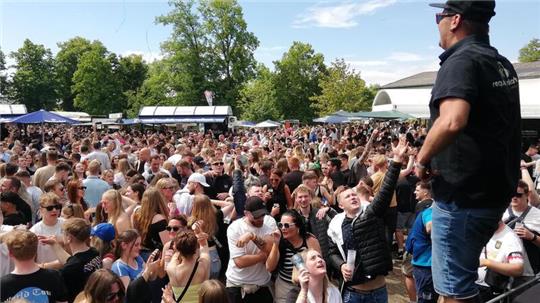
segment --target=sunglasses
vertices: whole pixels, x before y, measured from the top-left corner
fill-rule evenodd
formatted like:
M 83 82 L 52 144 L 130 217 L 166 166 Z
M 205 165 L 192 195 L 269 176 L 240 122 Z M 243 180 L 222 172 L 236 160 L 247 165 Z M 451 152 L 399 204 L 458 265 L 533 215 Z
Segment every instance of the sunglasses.
M 169 186 L 171 187 L 165 187 L 162 189 L 168 190 L 175 189 L 175 187 L 173 186 Z
M 517 198 L 522 198 L 523 197 L 525 193 L 517 193 L 513 196 Z
M 436 20 L 436 24 L 439 24 L 444 18 L 456 15 L 457 14 L 443 13 L 437 13 L 435 16 Z
M 54 204 L 56 205 L 43 206 L 42 208 L 43 208 L 50 212 L 51 211 L 56 210 L 60 210 L 62 209 L 62 205 L 58 204 Z
M 167 226 L 166 229 L 168 232 L 174 231 L 172 232 L 177 232 L 179 231 L 181 227 L 177 226 Z
M 288 229 L 296 225 L 294 224 L 296 223 L 281 223 L 281 222 L 277 224 L 278 228 L 281 229 Z
M 82 187 L 78 187 L 78 189 L 82 190 L 86 190 L 88 188 L 85 186 L 80 186 Z
M 224 162 L 215 162 L 211 164 L 217 166 L 219 165 L 220 166 L 224 165 Z

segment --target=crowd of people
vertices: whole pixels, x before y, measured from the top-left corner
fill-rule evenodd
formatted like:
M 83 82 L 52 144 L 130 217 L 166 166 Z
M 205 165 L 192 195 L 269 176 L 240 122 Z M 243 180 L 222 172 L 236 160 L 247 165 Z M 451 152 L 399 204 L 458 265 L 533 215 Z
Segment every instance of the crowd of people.
M 44 145 L 36 137 L 40 130 L 34 126 L 10 127 L 10 136 L 3 141 L 0 168 L 0 197 L 2 213 L 1 256 L 1 301 L 42 302 L 242 302 L 388 302 L 385 277 L 393 268 L 393 261 L 403 258 L 405 283 L 411 302 L 436 302 L 437 296 L 430 278 L 431 183 L 415 177 L 415 156 L 426 136 L 426 127 L 415 122 L 372 122 L 339 128 L 318 126 L 292 129 L 245 130 L 217 135 L 210 133 L 126 129 L 113 131 L 57 126 L 44 126 L 48 133 Z M 540 170 L 538 147 L 533 144 L 523 153 L 522 176 L 516 195 L 480 259 L 479 282 L 488 297 L 500 291 L 487 281 L 486 269 L 512 278 L 517 284 L 540 270 L 540 211 L 536 183 Z M 301 256 L 301 266 L 294 261 L 295 256 Z

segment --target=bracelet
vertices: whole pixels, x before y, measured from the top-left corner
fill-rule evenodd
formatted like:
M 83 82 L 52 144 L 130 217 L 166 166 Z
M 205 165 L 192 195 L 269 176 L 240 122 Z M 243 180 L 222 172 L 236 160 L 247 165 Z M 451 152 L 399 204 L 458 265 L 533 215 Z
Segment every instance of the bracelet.
M 533 233 L 534 236 L 533 237 L 531 241 L 533 242 L 537 240 L 538 236 L 537 235 Z

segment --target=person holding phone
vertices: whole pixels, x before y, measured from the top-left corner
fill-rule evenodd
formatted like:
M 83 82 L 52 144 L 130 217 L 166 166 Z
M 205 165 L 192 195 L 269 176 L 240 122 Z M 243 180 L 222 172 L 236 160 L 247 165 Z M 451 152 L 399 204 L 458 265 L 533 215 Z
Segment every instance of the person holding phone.
M 309 249 L 299 254 L 302 264 L 295 266 L 292 272 L 292 280 L 301 288 L 295 288 L 290 291 L 287 296 L 286 303 L 341 303 L 342 301 L 341 294 L 338 288 L 329 281 L 327 273 L 326 263 L 320 252 L 314 249 Z

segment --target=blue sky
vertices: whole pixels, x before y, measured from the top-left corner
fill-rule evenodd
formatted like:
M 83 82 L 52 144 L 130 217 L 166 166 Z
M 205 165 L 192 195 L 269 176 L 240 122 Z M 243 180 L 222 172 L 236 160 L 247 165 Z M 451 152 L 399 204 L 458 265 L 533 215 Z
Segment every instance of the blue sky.
M 368 83 L 385 84 L 419 72 L 437 69 L 438 63 L 437 57 L 441 51 L 438 46 L 438 32 L 433 16 L 438 10 L 427 5 L 430 1 L 386 0 L 352 1 L 317 1 L 251 0 L 240 1 L 248 27 L 261 40 L 255 58 L 271 67 L 273 60 L 278 60 L 294 40 L 312 44 L 315 50 L 323 54 L 327 63 L 342 57 L 353 66 Z M 149 1 L 125 0 L 107 1 L 93 0 L 35 1 L 17 0 L 0 0 L 0 46 L 4 53 L 9 53 L 18 49 L 26 38 L 46 46 L 56 53 L 57 49 L 56 43 L 78 36 L 102 41 L 109 50 L 121 55 L 133 53 L 142 54 L 148 61 L 161 57 L 160 44 L 169 37 L 171 29 L 155 23 L 155 17 L 167 13 L 170 9 L 166 1 L 159 0 Z M 519 49 L 534 37 L 540 38 L 540 0 L 497 0 L 496 16 L 491 20 L 491 40 L 493 45 L 512 61 L 517 61 Z

